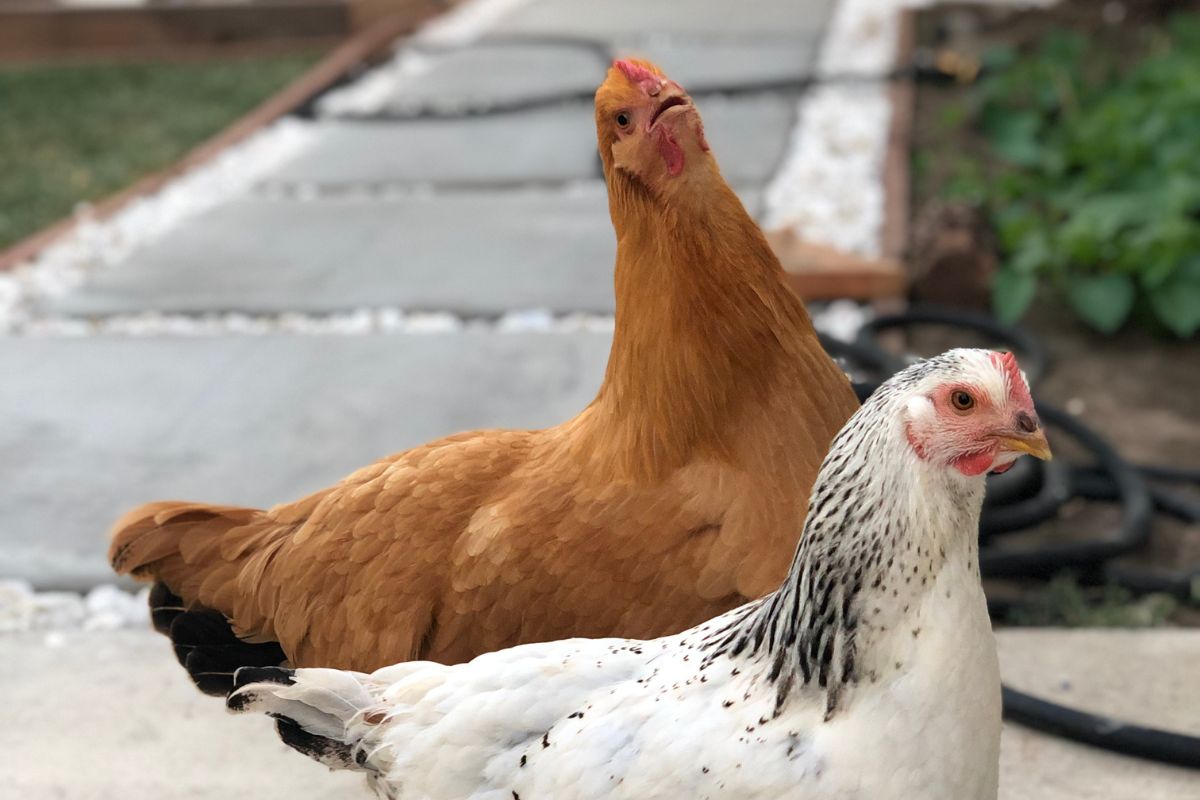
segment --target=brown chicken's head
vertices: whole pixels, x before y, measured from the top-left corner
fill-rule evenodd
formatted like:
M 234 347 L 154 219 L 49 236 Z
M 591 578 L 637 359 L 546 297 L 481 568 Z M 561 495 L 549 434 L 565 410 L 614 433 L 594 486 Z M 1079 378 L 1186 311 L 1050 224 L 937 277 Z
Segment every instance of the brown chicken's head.
M 694 176 L 713 163 L 699 114 L 687 93 L 652 63 L 638 59 L 616 60 L 594 96 L 599 147 L 607 176 L 611 179 L 615 172 L 624 174 L 652 189 L 663 191 Z

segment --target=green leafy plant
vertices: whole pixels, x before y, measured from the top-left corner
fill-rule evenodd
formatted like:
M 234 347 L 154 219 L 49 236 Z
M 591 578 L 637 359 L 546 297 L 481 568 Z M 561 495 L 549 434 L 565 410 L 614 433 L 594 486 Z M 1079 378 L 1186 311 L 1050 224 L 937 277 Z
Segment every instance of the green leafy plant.
M 975 89 L 972 118 L 984 135 L 998 165 L 983 181 L 975 171 L 957 171 L 946 192 L 951 195 L 964 181 L 977 190 L 997 230 L 1004 257 L 994 285 L 994 311 L 1006 321 L 1021 317 L 1041 287 L 1053 289 L 1081 319 L 1099 331 L 1112 334 L 1133 318 L 1189 338 L 1200 328 L 1200 15 L 1176 16 L 1149 40 L 1144 54 L 1133 65 L 1118 66 L 1112 53 L 1090 45 L 1085 37 L 1070 31 L 1049 31 L 1029 53 L 996 48 L 985 58 L 986 76 Z

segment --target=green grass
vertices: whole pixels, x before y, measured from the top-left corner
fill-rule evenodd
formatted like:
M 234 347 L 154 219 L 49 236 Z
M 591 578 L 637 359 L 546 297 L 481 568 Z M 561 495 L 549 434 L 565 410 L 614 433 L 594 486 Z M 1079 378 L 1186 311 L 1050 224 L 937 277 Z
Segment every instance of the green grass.
M 123 188 L 144 175 L 167 166 L 291 81 L 317 60 L 319 53 L 302 53 L 210 62 L 113 64 L 103 63 L 62 66 L 0 66 L 0 250 L 71 212 L 79 202 L 96 200 Z

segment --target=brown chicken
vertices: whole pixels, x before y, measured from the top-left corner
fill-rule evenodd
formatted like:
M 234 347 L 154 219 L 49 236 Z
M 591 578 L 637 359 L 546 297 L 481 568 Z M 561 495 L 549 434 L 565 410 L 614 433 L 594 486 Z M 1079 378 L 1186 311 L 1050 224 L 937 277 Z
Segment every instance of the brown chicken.
M 426 659 L 452 663 L 516 644 L 575 636 L 651 638 L 676 632 L 775 589 L 785 575 L 800 531 L 811 484 L 832 437 L 858 406 L 848 380 L 821 348 L 808 316 L 760 231 L 719 173 L 691 98 L 649 62 L 617 61 L 595 96 L 597 131 L 617 239 L 615 335 L 605 377 L 596 399 L 573 420 L 545 430 L 488 430 L 457 434 L 379 461 L 302 500 L 265 510 L 165 501 L 137 508 L 116 523 L 109 556 L 115 570 L 159 582 L 153 597 L 156 625 L 173 636 L 179 657 L 204 689 L 223 693 L 234 666 L 281 661 L 368 671 L 403 660 Z

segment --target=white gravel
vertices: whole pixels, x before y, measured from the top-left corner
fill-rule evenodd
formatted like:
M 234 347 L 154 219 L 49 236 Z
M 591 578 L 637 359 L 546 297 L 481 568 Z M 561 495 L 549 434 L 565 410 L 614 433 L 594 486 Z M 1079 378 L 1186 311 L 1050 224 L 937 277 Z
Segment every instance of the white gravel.
M 852 300 L 844 299 L 823 304 L 811 303 L 807 305 L 815 327 L 818 331 L 838 340 L 850 342 L 855 339 L 860 329 L 871 317 L 873 313 L 869 306 Z
M 496 318 L 465 317 L 446 311 L 415 312 L 389 307 L 357 310 L 328 314 L 312 314 L 293 312 L 251 315 L 232 312 L 191 315 L 154 312 L 110 316 L 92 319 L 56 316 L 28 320 L 12 333 L 33 337 L 132 336 L 194 336 L 290 334 L 308 335 L 437 334 L 484 330 L 502 334 L 536 332 L 541 333 L 612 332 L 614 323 L 612 315 L 573 312 L 557 314 L 545 309 L 512 310 Z
M 555 313 L 546 309 L 512 310 L 496 318 L 471 318 L 444 311 L 414 312 L 390 307 L 374 309 L 365 308 L 334 314 L 310 314 L 294 312 L 252 315 L 234 312 L 193 315 L 148 312 L 91 319 L 58 316 L 37 318 L 21 326 L 19 334 L 30 337 L 139 336 L 178 336 L 261 335 L 284 333 L 302 335 L 435 334 L 483 330 L 499 334 L 520 333 L 612 333 L 616 321 L 612 315 L 575 312 Z M 852 300 L 838 300 L 828 303 L 809 303 L 808 307 L 816 329 L 835 338 L 850 342 L 871 313 L 869 307 Z
M 821 83 L 799 100 L 798 120 L 782 168 L 766 189 L 765 228 L 790 228 L 805 240 L 820 242 L 869 257 L 879 256 L 883 213 L 882 164 L 892 113 L 886 82 Z M 884 77 L 894 65 L 899 9 L 911 3 L 900 0 L 840 0 L 832 15 L 815 68 L 816 76 L 830 78 L 847 76 Z
M 817 86 L 800 99 L 797 122 L 783 166 L 767 188 L 765 228 L 789 228 L 805 240 L 823 243 L 868 257 L 880 256 L 884 205 L 882 170 L 893 113 L 887 81 L 834 80 Z M 815 69 L 818 78 L 885 78 L 895 66 L 900 12 L 904 9 L 936 5 L 938 0 L 840 0 L 831 16 Z M 975 0 L 982 4 L 1021 6 L 1049 6 L 1056 0 Z
M 93 588 L 85 595 L 72 592 L 36 592 L 28 582 L 0 579 L 0 635 L 11 633 L 46 632 L 109 630 L 146 627 L 150 623 L 147 603 L 149 587 L 134 594 L 111 585 L 101 585 Z M 52 636 L 48 643 L 56 641 Z
M 434 58 L 416 51 L 405 49 L 397 53 L 388 61 L 368 71 L 352 83 L 328 93 L 319 99 L 315 106 L 318 114 L 328 116 L 369 114 L 381 110 L 396 88 L 429 72 L 435 63 Z

